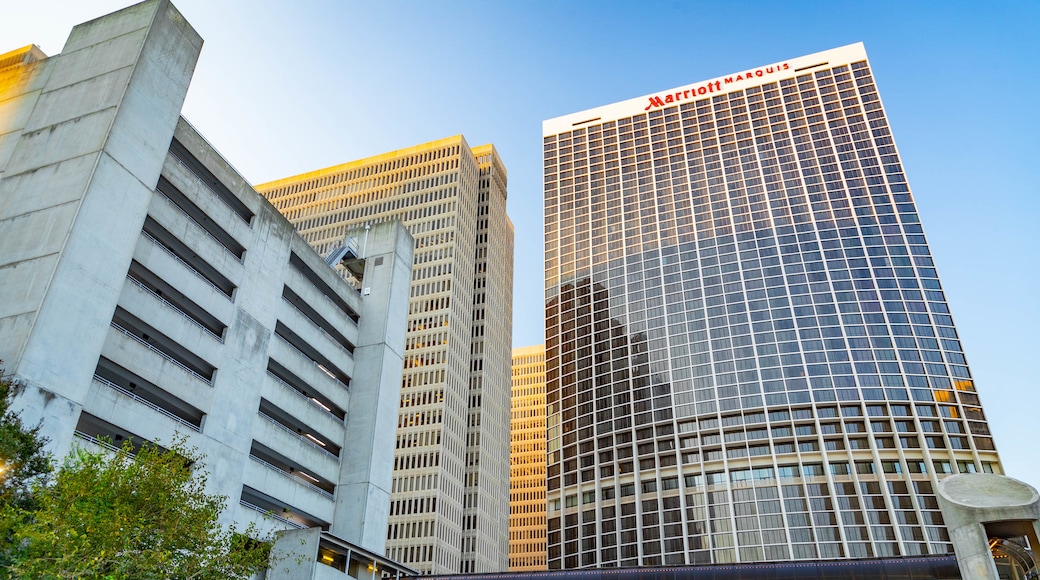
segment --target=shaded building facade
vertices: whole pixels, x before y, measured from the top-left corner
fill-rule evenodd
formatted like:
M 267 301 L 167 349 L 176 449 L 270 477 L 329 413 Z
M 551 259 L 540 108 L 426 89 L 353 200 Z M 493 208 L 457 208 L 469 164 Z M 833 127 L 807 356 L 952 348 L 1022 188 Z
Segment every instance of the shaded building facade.
M 543 126 L 545 190 L 548 558 L 549 569 L 915 556 L 953 552 L 935 497 L 935 483 L 951 472 L 1000 471 L 999 461 L 938 277 L 862 45 L 849 45 L 546 121 Z
M 484 572 L 506 570 L 508 549 L 509 419 L 513 229 L 506 212 L 506 170 L 493 146 L 470 147 L 460 135 L 256 186 L 321 254 L 328 255 L 352 243 L 364 254 L 365 227 L 389 220 L 401 220 L 415 239 L 411 292 L 407 312 L 408 326 L 397 433 L 387 554 L 425 573 Z

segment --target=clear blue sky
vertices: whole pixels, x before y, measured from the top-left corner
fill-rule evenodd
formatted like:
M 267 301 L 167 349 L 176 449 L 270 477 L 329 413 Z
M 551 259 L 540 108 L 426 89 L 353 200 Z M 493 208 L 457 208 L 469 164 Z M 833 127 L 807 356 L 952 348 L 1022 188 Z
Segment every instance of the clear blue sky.
M 940 275 L 1008 474 L 1040 488 L 1040 451 L 1035 446 L 1040 415 L 1040 374 L 1030 366 L 1040 359 L 1040 279 L 1035 261 L 1040 248 L 1040 2 L 688 2 L 672 0 L 617 2 L 516 1 L 308 2 L 177 0 L 176 4 L 206 42 L 185 107 L 185 115 L 253 184 L 460 133 L 473 145 L 494 142 L 509 169 L 509 211 L 516 229 L 514 346 L 542 342 L 541 120 L 853 42 L 864 42 Z M 0 52 L 36 42 L 49 54 L 59 53 L 71 26 L 127 5 L 122 1 L 38 0 L 6 4 L 0 16 Z

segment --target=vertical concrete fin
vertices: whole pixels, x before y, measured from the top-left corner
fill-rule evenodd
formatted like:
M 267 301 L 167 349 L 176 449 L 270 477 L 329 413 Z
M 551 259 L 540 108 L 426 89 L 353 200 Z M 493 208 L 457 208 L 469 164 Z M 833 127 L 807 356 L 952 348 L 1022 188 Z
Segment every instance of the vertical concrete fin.
M 352 381 L 350 408 L 347 417 L 340 482 L 336 492 L 337 503 L 331 533 L 376 553 L 384 552 L 397 419 L 412 268 L 413 239 L 398 221 L 372 226 L 368 234 L 363 294 L 366 294 L 359 324 L 358 344 L 354 353 L 356 374 Z

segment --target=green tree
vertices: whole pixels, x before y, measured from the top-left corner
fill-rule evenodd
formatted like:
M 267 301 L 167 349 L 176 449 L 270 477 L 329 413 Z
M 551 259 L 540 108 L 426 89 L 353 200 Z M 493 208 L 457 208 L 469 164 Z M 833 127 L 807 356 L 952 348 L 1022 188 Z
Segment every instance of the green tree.
M 199 465 L 201 457 L 179 439 L 167 451 L 149 443 L 136 450 L 128 441 L 119 453 L 75 448 L 56 473 L 52 485 L 33 485 L 35 508 L 30 519 L 14 530 L 14 536 L 21 550 L 11 568 L 12 578 L 53 579 L 75 578 L 106 580 L 139 579 L 206 579 L 247 578 L 266 567 L 270 545 L 250 538 L 256 531 L 251 527 L 241 534 L 217 524 L 227 498 L 205 493 L 206 475 Z
M 20 507 L 28 507 L 31 501 L 30 486 L 33 482 L 45 478 L 51 471 L 51 458 L 43 450 L 47 440 L 39 434 L 39 425 L 26 429 L 17 414 L 10 409 L 12 383 L 0 379 L 0 505 L 14 505 Z
M 44 450 L 47 439 L 39 435 L 39 425 L 26 429 L 17 414 L 10 409 L 13 385 L 8 381 L 0 380 L 0 579 L 5 576 L 4 570 L 8 569 L 16 556 L 18 546 L 14 539 L 14 530 L 26 522 L 34 508 L 31 485 L 45 483 L 52 469 L 50 456 Z

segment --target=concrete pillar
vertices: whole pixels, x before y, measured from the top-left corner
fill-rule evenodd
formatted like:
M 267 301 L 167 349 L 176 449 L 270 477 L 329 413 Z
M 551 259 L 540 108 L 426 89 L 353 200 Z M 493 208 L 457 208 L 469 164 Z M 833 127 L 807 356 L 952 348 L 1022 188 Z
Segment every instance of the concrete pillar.
M 358 330 L 358 343 L 354 352 L 355 370 L 351 383 L 340 479 L 336 494 L 337 501 L 331 533 L 375 553 L 384 553 L 396 432 L 412 271 L 413 238 L 398 221 L 373 225 L 362 237 L 360 249 L 366 261 L 362 287 L 363 305 Z
M 976 580 L 999 580 L 998 572 L 989 547 L 990 538 L 1006 538 L 1026 535 L 1034 551 L 1040 546 L 1040 495 L 1033 487 L 1012 478 L 991 474 L 961 474 L 941 480 L 938 486 L 938 501 L 953 544 L 962 578 Z

